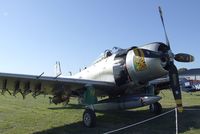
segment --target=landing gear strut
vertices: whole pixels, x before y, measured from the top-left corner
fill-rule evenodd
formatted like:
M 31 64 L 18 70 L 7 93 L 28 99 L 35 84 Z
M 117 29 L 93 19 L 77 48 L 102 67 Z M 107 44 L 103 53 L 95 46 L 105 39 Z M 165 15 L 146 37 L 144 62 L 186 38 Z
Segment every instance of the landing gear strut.
M 161 114 L 162 110 L 162 107 L 160 103 L 159 102 L 155 102 L 157 103 L 154 103 L 150 105 L 149 106 L 150 112 L 156 114 L 156 115 Z
M 85 109 L 84 113 L 83 114 L 83 122 L 84 126 L 89 127 L 95 127 L 96 123 L 96 116 L 95 111 L 94 111 L 90 109 Z

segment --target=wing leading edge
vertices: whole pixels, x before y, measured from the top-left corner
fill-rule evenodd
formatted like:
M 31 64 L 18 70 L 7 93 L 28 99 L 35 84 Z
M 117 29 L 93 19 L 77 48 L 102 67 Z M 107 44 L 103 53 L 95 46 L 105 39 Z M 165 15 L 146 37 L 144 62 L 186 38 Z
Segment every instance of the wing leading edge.
M 94 87 L 96 91 L 97 96 L 104 95 L 108 95 L 110 91 L 114 89 L 115 88 L 115 84 L 113 83 L 101 81 L 97 81 L 81 79 L 69 78 L 60 78 L 44 76 L 29 75 L 19 74 L 4 73 L 0 73 L 0 89 L 2 89 L 2 94 L 6 91 L 8 91 L 11 95 L 12 93 L 9 91 L 13 90 L 13 96 L 14 95 L 20 92 L 23 96 L 31 92 L 32 92 L 34 97 L 42 93 L 43 94 L 51 94 L 53 95 L 59 92 L 68 91 L 66 92 L 74 93 L 71 95 L 76 95 L 80 92 L 83 92 L 86 86 L 90 85 Z

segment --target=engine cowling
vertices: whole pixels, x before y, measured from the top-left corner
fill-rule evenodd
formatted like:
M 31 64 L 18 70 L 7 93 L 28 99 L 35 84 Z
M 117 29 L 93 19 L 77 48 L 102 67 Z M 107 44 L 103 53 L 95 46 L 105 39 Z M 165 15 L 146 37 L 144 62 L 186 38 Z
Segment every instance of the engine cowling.
M 132 49 L 122 50 L 117 54 L 116 55 L 114 59 L 115 62 L 114 63 L 113 69 L 114 77 L 116 84 L 119 86 L 126 84 L 130 82 L 134 84 L 132 85 L 140 85 L 145 83 L 149 81 L 157 78 L 167 74 L 167 71 L 165 70 L 166 62 L 163 60 L 159 58 L 150 58 L 144 57 L 144 54 L 140 50 L 135 47 L 130 48 Z M 158 52 L 159 51 L 163 51 L 162 49 L 164 48 L 164 44 L 160 43 L 150 43 L 152 44 L 148 44 L 143 47 L 139 47 L 141 48 L 150 50 Z M 139 54 L 140 56 L 135 56 Z
M 144 83 L 157 78 L 162 77 L 162 76 L 167 74 L 167 71 L 163 68 L 166 66 L 166 62 L 161 60 L 160 58 L 150 58 L 144 57 L 144 53 L 138 49 L 131 49 L 133 50 L 129 50 L 126 57 L 126 65 L 128 73 L 132 81 L 136 83 Z M 165 44 L 157 43 L 152 43 L 147 45 L 146 45 L 143 47 L 139 47 L 142 48 L 147 49 L 158 52 L 161 47 L 162 49 L 162 45 L 164 45 Z M 139 54 L 136 53 L 140 53 L 141 56 L 135 56 Z
M 128 73 L 126 67 L 126 54 L 128 53 L 124 52 L 122 55 L 118 54 L 115 56 L 114 61 L 113 71 L 114 75 L 115 83 L 119 86 L 126 84 L 128 81 Z

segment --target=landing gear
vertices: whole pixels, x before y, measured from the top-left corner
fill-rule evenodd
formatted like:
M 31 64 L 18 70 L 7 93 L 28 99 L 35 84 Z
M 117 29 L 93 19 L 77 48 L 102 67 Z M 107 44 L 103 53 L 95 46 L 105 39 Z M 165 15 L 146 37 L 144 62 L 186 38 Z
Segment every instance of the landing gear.
M 84 103 L 84 98 L 82 97 L 78 97 L 78 104 L 83 105 Z
M 96 123 L 96 115 L 94 111 L 90 109 L 85 109 L 85 110 L 83 114 L 83 122 L 84 126 L 89 127 L 95 127 Z
M 154 103 L 150 105 L 149 106 L 150 112 L 156 114 L 156 115 L 161 114 L 162 110 L 162 107 L 160 103 L 159 102 L 155 102 L 157 103 Z

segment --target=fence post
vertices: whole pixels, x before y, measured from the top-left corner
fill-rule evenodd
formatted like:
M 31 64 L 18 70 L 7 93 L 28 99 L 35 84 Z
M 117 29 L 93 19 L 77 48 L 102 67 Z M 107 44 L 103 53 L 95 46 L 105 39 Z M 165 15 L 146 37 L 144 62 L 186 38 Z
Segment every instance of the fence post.
M 176 129 L 176 134 L 178 134 L 178 119 L 177 108 L 175 108 L 175 117 Z

